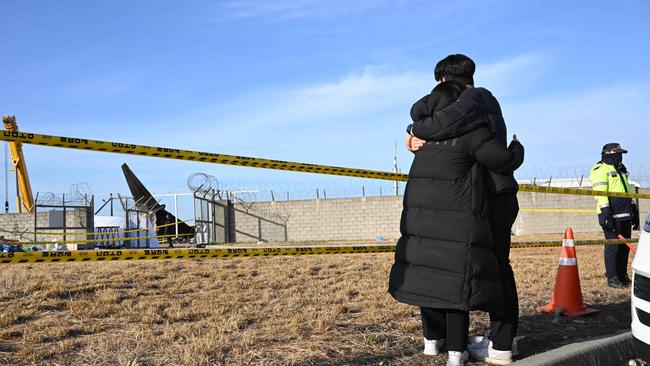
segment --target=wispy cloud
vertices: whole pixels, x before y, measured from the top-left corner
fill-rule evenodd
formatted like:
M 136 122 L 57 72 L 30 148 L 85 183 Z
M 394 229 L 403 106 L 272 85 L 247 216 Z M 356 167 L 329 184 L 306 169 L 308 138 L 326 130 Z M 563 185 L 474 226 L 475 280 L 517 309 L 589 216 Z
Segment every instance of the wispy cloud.
M 385 0 L 360 0 L 356 1 L 334 0 L 303 0 L 299 1 L 285 0 L 266 1 L 262 0 L 245 1 L 241 0 L 232 0 L 219 3 L 217 7 L 217 19 L 232 19 L 263 18 L 267 21 L 277 21 L 310 18 L 324 18 L 374 9 L 384 6 L 389 2 Z
M 127 70 L 118 70 L 109 72 L 96 72 L 90 75 L 80 74 L 72 78 L 60 89 L 59 96 L 62 100 L 85 101 L 102 101 L 106 99 L 123 93 L 135 87 L 140 80 L 146 75 L 142 72 Z
M 644 133 L 650 108 L 646 101 L 650 99 L 650 92 L 640 85 L 630 84 L 621 84 L 610 86 L 604 86 L 594 89 L 568 91 L 552 97 L 539 98 L 502 103 L 502 107 L 510 131 L 517 134 L 527 147 L 527 166 L 548 165 L 554 161 L 559 165 L 571 165 L 590 164 L 598 159 L 601 147 L 607 142 L 619 142 L 631 151 L 627 159 L 631 161 L 643 162 L 648 154 L 647 134 Z
M 501 98 L 513 96 L 529 91 L 545 76 L 552 65 L 553 61 L 552 57 L 542 52 L 535 53 L 526 53 L 507 59 L 498 61 L 492 64 L 478 65 L 475 80 L 477 85 L 489 87 L 493 94 Z
M 219 130 L 232 128 L 239 130 L 253 128 L 304 128 L 324 122 L 329 126 L 345 126 L 349 128 L 365 128 L 369 126 L 377 127 L 376 121 L 388 118 L 408 118 L 408 112 L 412 103 L 418 98 L 429 92 L 435 84 L 433 76 L 433 65 L 417 70 L 397 70 L 386 67 L 370 65 L 359 72 L 350 74 L 335 81 L 319 84 L 272 90 L 261 90 L 216 106 L 194 112 L 185 117 L 189 120 L 218 120 Z M 516 95 L 531 89 L 543 75 L 548 57 L 540 53 L 533 53 L 520 55 L 478 68 L 476 78 L 478 84 L 488 86 L 497 97 Z
M 464 16 L 472 13 L 475 17 L 482 16 L 486 9 L 499 5 L 502 6 L 511 0 L 485 0 L 478 3 L 473 0 L 459 0 L 442 4 L 435 4 L 428 0 L 357 0 L 353 1 L 339 0 L 275 0 L 271 1 L 261 0 L 227 0 L 219 3 L 213 12 L 217 20 L 228 20 L 253 19 L 269 22 L 308 19 L 327 19 L 344 16 L 356 16 L 384 8 L 389 8 L 393 11 L 407 11 L 419 16 L 422 11 L 427 11 L 427 20 L 437 20 L 452 16 Z

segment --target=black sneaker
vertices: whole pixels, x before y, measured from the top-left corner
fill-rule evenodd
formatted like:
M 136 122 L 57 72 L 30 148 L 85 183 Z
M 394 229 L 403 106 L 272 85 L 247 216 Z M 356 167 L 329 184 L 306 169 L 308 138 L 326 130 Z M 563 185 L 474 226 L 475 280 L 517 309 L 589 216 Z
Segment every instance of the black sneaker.
M 614 278 L 609 278 L 607 279 L 607 283 L 608 287 L 616 289 L 621 289 L 625 288 L 625 287 L 621 281 L 616 277 L 612 277 Z

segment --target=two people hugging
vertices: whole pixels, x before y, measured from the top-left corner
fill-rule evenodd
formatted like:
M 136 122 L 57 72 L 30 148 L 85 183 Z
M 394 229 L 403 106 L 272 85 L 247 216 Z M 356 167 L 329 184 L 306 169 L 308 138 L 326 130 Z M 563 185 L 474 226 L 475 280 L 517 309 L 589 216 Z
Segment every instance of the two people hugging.
M 424 337 L 424 354 L 437 356 L 444 346 L 448 351 L 447 366 L 464 365 L 470 355 L 475 359 L 495 364 L 509 364 L 517 353 L 515 338 L 518 321 L 518 299 L 515 281 L 509 259 L 511 229 L 518 212 L 516 193 L 518 185 L 512 173 L 524 162 L 524 148 L 515 136 L 507 147 L 506 128 L 498 102 L 487 89 L 474 87 L 475 64 L 469 57 L 455 53 L 437 63 L 434 78 L 439 82 L 431 92 L 416 102 L 411 109 L 412 124 L 407 127 L 406 147 L 415 153 L 406 187 L 400 226 L 401 233 L 389 279 L 389 292 L 397 301 L 420 307 Z M 485 336 L 474 337 L 475 343 L 468 345 L 470 310 L 488 311 L 490 316 L 490 329 Z

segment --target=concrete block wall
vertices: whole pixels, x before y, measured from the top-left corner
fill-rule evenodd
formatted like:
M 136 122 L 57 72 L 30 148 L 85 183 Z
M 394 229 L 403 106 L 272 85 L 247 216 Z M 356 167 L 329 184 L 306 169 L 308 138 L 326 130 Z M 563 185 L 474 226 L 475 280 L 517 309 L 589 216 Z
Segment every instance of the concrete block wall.
M 320 237 L 325 237 L 329 240 L 348 240 L 371 239 L 381 236 L 387 239 L 399 237 L 399 223 L 402 206 L 402 197 L 390 196 L 388 197 L 369 197 L 340 199 L 299 201 L 300 209 L 296 211 L 292 209 L 288 210 L 291 214 L 287 223 L 289 240 L 315 240 Z
M 276 242 L 285 240 L 285 223 L 282 218 L 267 214 L 261 213 L 254 209 L 242 211 L 240 207 L 235 213 L 236 241 L 241 242 L 259 241 L 262 240 L 268 242 Z M 265 202 L 261 206 L 267 206 L 267 213 L 269 208 L 277 204 L 273 202 L 271 203 Z M 254 204 L 257 207 L 259 203 Z
M 15 240 L 19 240 L 23 242 L 30 242 L 34 240 L 34 217 L 34 213 L 8 213 L 4 214 L 0 214 L 0 236 L 4 236 L 6 239 Z M 74 210 L 69 210 L 66 215 L 66 226 L 81 226 L 85 225 L 86 219 L 86 212 L 83 210 L 76 209 Z M 36 219 L 39 227 L 48 227 L 50 222 L 50 212 L 44 211 L 42 212 L 37 212 Z M 63 236 L 59 235 L 37 235 L 36 241 L 52 241 L 63 240 Z M 76 232 L 84 232 L 87 230 L 67 230 L 71 233 Z M 81 239 L 85 239 L 85 237 L 76 236 L 73 238 Z M 59 232 L 63 230 L 58 229 L 53 231 Z M 38 230 L 45 232 L 47 230 Z
M 519 192 L 518 197 L 521 210 L 513 227 L 514 235 L 559 233 L 563 232 L 565 227 L 571 226 L 575 232 L 601 232 L 597 217 L 595 199 L 590 196 L 581 196 Z M 644 221 L 650 209 L 650 200 L 639 200 L 639 208 L 642 221 Z M 556 212 L 552 213 L 540 212 L 527 212 L 527 209 L 558 209 L 581 210 L 588 210 L 591 212 Z M 650 189 L 643 189 L 638 193 L 649 193 Z
M 520 212 L 513 226 L 513 231 L 514 235 L 561 233 L 569 226 L 576 232 L 590 232 L 599 231 L 599 227 L 595 211 L 595 202 L 594 197 L 520 192 L 518 196 Z M 588 212 L 546 212 L 542 210 L 585 210 Z
M 263 212 L 281 212 L 281 216 L 288 217 L 287 224 L 287 237 L 291 241 L 332 240 L 360 240 L 375 239 L 378 235 L 388 239 L 399 237 L 399 223 L 402 206 L 402 196 L 390 196 L 388 197 L 371 197 L 332 199 L 298 200 L 294 201 L 259 202 L 254 205 L 257 210 Z M 237 242 L 244 242 L 257 241 L 258 229 L 258 221 L 255 217 L 237 212 L 236 216 Z M 262 221 L 262 238 L 266 241 L 284 241 L 284 226 Z M 273 218 L 270 220 L 282 224 L 282 219 Z M 252 234 L 255 238 L 241 234 L 240 231 Z

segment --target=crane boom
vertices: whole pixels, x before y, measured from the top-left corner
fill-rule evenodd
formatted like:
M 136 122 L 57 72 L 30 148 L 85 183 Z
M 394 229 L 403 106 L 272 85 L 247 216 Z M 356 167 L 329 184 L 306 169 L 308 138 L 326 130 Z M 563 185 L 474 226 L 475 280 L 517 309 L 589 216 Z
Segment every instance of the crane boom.
M 22 147 L 22 143 L 18 142 L 8 142 L 10 149 L 12 158 L 12 162 L 15 168 L 17 177 L 18 188 L 20 192 L 20 197 L 17 197 L 17 206 L 18 212 L 22 212 L 23 208 L 27 212 L 31 211 L 34 205 L 34 200 L 33 196 Z M 15 116 L 3 116 L 2 119 L 4 125 L 4 129 L 8 131 L 18 131 L 18 127 L 16 123 Z

